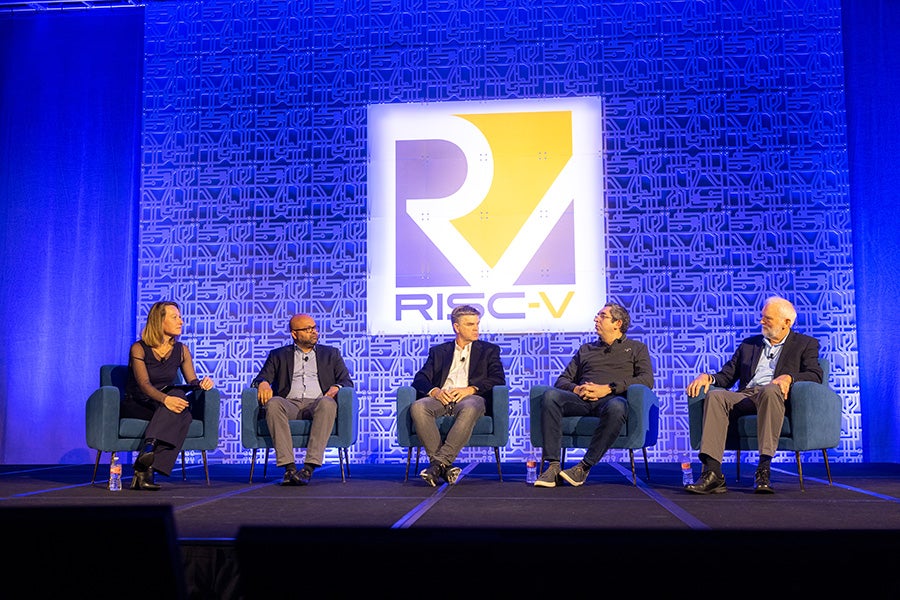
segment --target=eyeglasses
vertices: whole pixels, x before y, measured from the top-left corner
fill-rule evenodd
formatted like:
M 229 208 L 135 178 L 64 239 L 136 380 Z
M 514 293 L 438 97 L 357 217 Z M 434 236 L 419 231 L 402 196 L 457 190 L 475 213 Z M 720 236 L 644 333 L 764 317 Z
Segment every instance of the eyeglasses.
M 313 325 L 315 326 L 310 326 L 303 328 L 293 328 L 292 327 L 291 332 L 306 332 L 317 331 L 317 326 Z

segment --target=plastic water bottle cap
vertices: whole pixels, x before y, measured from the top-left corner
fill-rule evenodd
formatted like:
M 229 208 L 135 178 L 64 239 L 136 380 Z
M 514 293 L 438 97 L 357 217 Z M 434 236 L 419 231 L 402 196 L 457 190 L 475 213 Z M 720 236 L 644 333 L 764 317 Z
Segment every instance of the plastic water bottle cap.
M 681 467 L 682 465 L 682 469 L 687 469 L 691 468 L 691 466 L 689 462 L 682 462 Z
M 526 461 L 526 466 L 530 468 L 536 466 L 536 462 L 534 459 L 530 459 Z

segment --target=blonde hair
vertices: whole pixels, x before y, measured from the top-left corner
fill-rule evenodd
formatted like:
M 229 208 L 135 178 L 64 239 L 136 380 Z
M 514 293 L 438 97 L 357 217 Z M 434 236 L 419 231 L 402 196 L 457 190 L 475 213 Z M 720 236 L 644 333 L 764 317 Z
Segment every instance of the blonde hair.
M 163 324 L 166 314 L 166 307 L 171 306 L 180 310 L 179 306 L 176 302 L 170 301 L 161 301 L 153 304 L 148 314 L 146 323 L 142 331 L 141 338 L 146 344 L 152 348 L 157 347 L 163 344 L 165 337 L 163 330 Z

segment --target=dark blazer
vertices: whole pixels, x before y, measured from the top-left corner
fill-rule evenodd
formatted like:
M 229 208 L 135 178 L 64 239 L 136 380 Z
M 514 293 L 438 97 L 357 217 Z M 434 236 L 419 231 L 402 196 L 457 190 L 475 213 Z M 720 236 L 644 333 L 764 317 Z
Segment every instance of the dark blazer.
M 500 347 L 488 342 L 477 340 L 472 343 L 469 359 L 468 384 L 477 388 L 477 394 L 485 399 L 489 411 L 491 403 L 493 386 L 506 384 L 504 368 L 500 359 Z M 430 390 L 436 387 L 441 388 L 448 377 L 455 349 L 455 340 L 430 347 L 426 361 L 422 368 L 415 374 L 412 385 L 416 389 L 418 398 L 427 396 Z
M 258 375 L 250 385 L 255 388 L 264 380 L 272 386 L 274 396 L 286 397 L 290 391 L 294 367 L 295 343 L 290 344 L 270 351 L 264 364 Z M 319 384 L 324 394 L 333 384 L 342 387 L 349 387 L 353 385 L 347 368 L 339 350 L 333 347 L 317 344 L 312 351 L 316 354 Z
M 794 381 L 809 381 L 821 383 L 823 379 L 823 371 L 819 363 L 819 343 L 816 338 L 790 331 L 787 336 L 775 369 L 774 378 L 783 374 L 790 375 Z M 744 389 L 754 376 L 757 364 L 765 347 L 762 334 L 746 338 L 741 343 L 730 360 L 713 377 L 715 386 L 730 389 L 738 382 L 738 389 Z

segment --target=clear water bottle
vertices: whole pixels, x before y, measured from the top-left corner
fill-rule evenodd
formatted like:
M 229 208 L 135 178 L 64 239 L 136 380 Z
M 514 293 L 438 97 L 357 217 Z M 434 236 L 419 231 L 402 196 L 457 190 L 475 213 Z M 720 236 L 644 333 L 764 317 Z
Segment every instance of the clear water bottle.
M 122 487 L 122 466 L 120 461 L 116 452 L 112 452 L 109 469 L 109 478 L 108 489 L 111 491 L 121 491 Z
M 537 459 L 533 456 L 529 456 L 526 461 L 526 484 L 532 485 L 536 482 L 537 478 Z
M 689 456 L 683 456 L 682 458 L 681 465 L 683 482 L 683 486 L 687 486 L 693 484 L 693 475 L 691 462 Z

